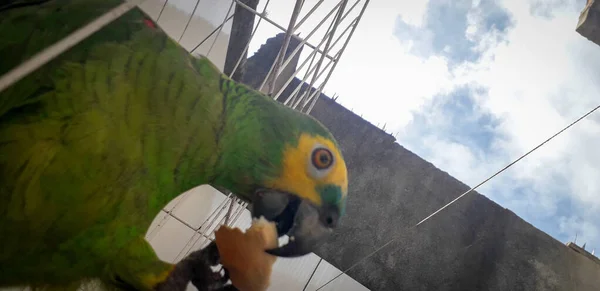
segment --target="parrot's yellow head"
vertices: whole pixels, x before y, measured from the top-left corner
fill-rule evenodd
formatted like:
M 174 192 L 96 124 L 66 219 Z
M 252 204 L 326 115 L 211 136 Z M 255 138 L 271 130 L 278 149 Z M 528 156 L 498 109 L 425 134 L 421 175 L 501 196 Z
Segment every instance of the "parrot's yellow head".
M 290 238 L 289 243 L 283 246 L 268 252 L 274 255 L 288 257 L 300 256 L 311 252 L 316 244 L 320 241 L 336 227 L 340 218 L 345 212 L 346 199 L 348 188 L 348 178 L 346 165 L 337 144 L 331 138 L 301 132 L 296 143 L 284 145 L 281 157 L 281 165 L 279 174 L 266 180 L 263 188 L 256 191 L 253 201 L 253 217 L 263 217 L 276 222 L 279 235 L 287 234 Z
M 220 141 L 223 153 L 217 158 L 218 163 L 214 183 L 248 199 L 252 203 L 251 210 L 253 218 L 263 218 L 276 223 L 279 236 L 288 235 L 290 239 L 287 244 L 266 252 L 279 256 L 289 257 L 305 255 L 313 251 L 316 244 L 322 241 L 338 224 L 340 218 L 345 211 L 348 189 L 348 175 L 345 161 L 339 147 L 332 134 L 319 121 L 308 115 L 284 106 L 270 98 L 246 87 L 235 85 L 231 81 L 223 82 L 223 92 L 233 92 L 234 96 L 228 96 L 227 120 Z
M 286 145 L 283 152 L 282 163 L 283 165 L 281 175 L 266 182 L 266 186 L 269 188 L 296 194 L 301 198 L 306 199 L 319 206 L 325 203 L 340 205 L 341 210 L 343 211 L 343 203 L 347 194 L 348 184 L 346 165 L 338 148 L 332 140 L 319 136 L 315 136 L 304 133 L 300 135 L 300 137 L 297 145 Z

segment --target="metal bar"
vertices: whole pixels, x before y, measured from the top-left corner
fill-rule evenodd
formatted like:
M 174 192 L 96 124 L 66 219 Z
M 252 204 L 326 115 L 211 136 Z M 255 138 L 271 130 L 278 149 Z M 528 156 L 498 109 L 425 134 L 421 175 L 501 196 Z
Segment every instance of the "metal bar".
M 221 25 L 220 26 L 219 30 L 208 51 L 206 55 L 206 57 L 209 57 L 210 54 L 221 32 L 224 25 L 228 20 L 227 19 L 233 7 L 233 4 L 235 3 L 232 2 Z
M 324 50 L 325 54 L 327 54 L 330 48 L 331 42 L 339 24 L 343 15 L 343 13 L 347 3 L 347 0 L 342 0 L 342 4 L 339 9 L 335 19 L 335 22 L 332 28 L 332 32 L 330 36 L 327 38 L 327 42 L 325 47 Z M 317 67 L 316 71 L 320 71 L 319 70 L 324 59 L 324 55 L 322 55 L 320 60 L 317 63 Z M 317 79 L 317 74 L 313 74 L 313 78 L 312 78 L 310 87 L 314 87 L 314 85 Z M 307 104 L 305 102 L 305 104 L 303 107 Z
M 296 108 L 306 94 L 306 92 L 308 92 L 312 89 L 309 85 L 309 88 L 303 92 L 304 93 L 300 96 L 298 100 L 293 100 L 296 102 L 290 102 L 293 104 L 289 107 Z M 300 84 L 296 88 L 293 93 L 296 94 L 298 93 L 303 85 L 306 84 L 306 80 L 310 74 L 307 74 Z M 317 77 L 318 79 L 325 72 L 334 61 L 330 60 L 329 60 L 327 64 L 323 70 L 321 71 Z M 316 67 L 312 67 L 314 68 L 311 70 L 311 74 L 313 72 Z
M 240 207 L 240 209 L 237 213 L 236 211 L 236 214 L 232 222 L 233 225 L 239 218 L 243 213 L 243 211 L 246 207 L 248 204 L 244 202 L 243 201 Z
M 340 22 L 345 20 L 345 19 L 356 7 L 362 0 L 357 0 L 351 7 L 344 15 L 341 19 Z M 354 18 L 354 19 L 348 27 L 354 22 L 358 23 L 357 18 L 358 20 L 358 16 Z M 336 45 L 334 44 L 330 47 L 332 48 Z
M 189 238 L 184 247 L 180 250 L 175 258 L 172 262 L 176 262 L 182 259 L 189 254 L 190 251 L 194 244 L 198 241 L 199 237 L 202 237 L 202 234 L 201 234 L 196 231 L 195 231 L 193 235 Z
M 182 33 L 178 40 L 178 42 L 180 42 L 189 26 L 190 23 L 193 18 L 198 6 L 200 2 L 200 0 L 197 0 L 195 5 L 190 16 L 190 17 L 187 22 L 185 27 L 184 28 Z
M 197 45 L 190 51 L 190 55 L 191 54 L 197 49 L 207 40 L 215 33 L 224 26 L 225 23 L 232 19 L 234 15 L 230 15 L 225 22 L 221 24 L 217 27 L 206 37 Z
M 311 60 L 311 64 L 310 64 L 308 69 L 303 78 L 302 81 L 290 95 L 283 105 L 287 105 L 288 101 L 294 104 L 295 98 L 303 85 L 306 84 L 306 80 L 311 73 L 313 72 L 316 67 L 312 67 L 312 63 L 316 56 L 316 54 L 314 54 Z M 346 33 L 350 27 L 356 21 L 356 17 L 351 24 L 346 27 L 346 28 L 334 42 L 332 45 L 333 48 L 337 44 Z M 325 67 L 319 74 L 317 77 L 318 80 L 321 76 L 329 67 L 334 60 L 330 59 Z M 304 90 L 306 91 L 301 95 L 304 96 L 308 90 Z M 335 58 L 336 60 L 339 54 L 335 54 Z M 301 101 L 296 101 L 296 107 L 298 103 Z
M 71 33 L 67 36 L 40 51 L 3 75 L 0 75 L 0 92 L 17 82 L 32 72 L 43 66 L 64 52 L 78 44 L 90 36 L 137 6 L 141 2 L 139 1 L 126 1 L 93 20 L 89 23 Z
M 241 63 L 243 58 L 246 54 L 249 48 L 251 42 L 263 19 L 262 17 L 259 17 L 256 26 L 253 31 L 251 35 L 249 40 L 246 45 L 234 67 L 232 70 L 231 74 L 229 75 L 230 79 L 235 73 L 238 67 Z M 271 0 L 267 0 L 267 1 L 263 10 L 261 14 L 264 16 L 266 12 L 266 10 Z
M 288 28 L 286 32 L 280 52 L 276 61 L 276 65 L 274 69 L 272 80 L 268 95 L 270 95 L 273 93 L 279 72 L 283 63 L 291 37 L 294 32 L 294 27 L 299 14 L 303 4 L 303 0 L 297 0 L 289 22 Z
M 231 200 L 231 202 L 227 212 L 225 216 L 225 224 L 227 225 L 229 223 L 229 219 L 234 206 L 236 203 L 236 199 L 234 196 Z
M 315 71 L 317 67 L 315 66 L 310 69 L 310 71 L 305 76 L 302 80 L 302 82 L 296 88 L 293 93 L 293 94 L 297 94 L 300 90 L 303 85 L 306 84 L 306 79 L 312 74 L 317 74 L 317 72 Z M 307 91 L 310 91 L 310 87 L 309 85 L 309 89 L 304 91 L 300 96 L 298 100 L 295 100 L 295 102 L 290 102 L 293 104 L 289 107 L 296 108 L 298 103 L 303 99 L 306 94 Z M 325 70 L 330 66 L 332 62 L 335 62 L 333 60 L 329 60 L 328 63 L 321 73 L 320 72 L 318 77 L 320 77 Z M 290 78 L 290 80 L 292 79 L 294 78 Z M 290 97 L 287 98 L 290 99 Z
M 300 65 L 295 71 L 292 77 L 287 80 L 284 85 L 277 94 L 278 95 L 275 95 L 274 99 L 278 97 L 285 89 L 293 79 L 300 70 L 305 66 L 308 61 L 308 58 L 310 58 L 315 55 L 316 55 L 317 51 L 318 50 L 313 50 L 309 55 L 307 59 L 302 63 Z M 317 48 L 319 48 L 325 43 L 327 39 L 325 38 L 328 36 L 332 33 L 332 31 L 328 31 L 325 36 L 318 45 Z
M 301 110 L 304 108 L 314 94 L 311 94 L 309 90 L 304 90 L 298 99 L 292 107 L 292 108 L 296 108 L 304 99 L 305 102 Z M 359 15 L 349 24 L 339 38 L 328 48 L 325 51 L 326 54 L 329 54 L 329 50 L 335 46 L 342 37 L 352 25 L 357 25 L 360 19 Z M 344 15 L 339 22 L 343 21 L 349 14 L 357 5 L 361 0 L 357 0 L 352 6 Z M 318 76 L 311 81 L 309 85 L 310 88 L 314 88 L 314 84 L 315 84 L 317 80 L 322 75 L 322 71 Z M 336 62 L 337 64 L 338 58 L 342 55 L 336 54 Z M 316 65 L 319 66 L 323 63 L 321 59 Z M 347 41 L 351 36 L 349 34 Z
M 162 7 L 160 11 L 158 17 L 157 15 L 156 23 L 158 23 L 160 18 L 161 17 L 163 12 L 167 5 L 169 1 L 170 0 L 165 0 L 165 2 Z
M 293 52 L 290 56 L 282 66 L 282 67 L 286 67 L 291 61 L 291 60 L 308 40 L 333 13 L 345 0 L 342 0 L 329 12 L 313 30 L 306 36 L 304 40 L 302 40 L 300 44 Z M 361 0 L 357 0 L 354 4 L 344 15 L 340 20 L 340 22 L 344 20 L 348 15 L 356 6 Z M 334 22 L 332 22 L 327 30 L 329 33 Z M 328 33 L 327 33 L 326 34 L 323 38 L 323 39 L 327 37 Z M 327 52 L 326 55 L 330 55 Z
M 211 220 L 211 221 L 206 228 L 209 229 L 211 228 L 219 214 L 224 208 L 228 200 L 232 198 L 232 193 L 230 192 L 227 196 L 219 205 L 209 216 L 200 226 L 197 230 L 198 231 L 202 230 L 209 220 Z
M 269 70 L 265 76 L 258 89 L 259 91 L 263 91 L 262 90 L 264 86 L 267 82 L 275 66 L 275 61 L 272 63 Z M 278 58 L 279 54 L 282 51 L 279 51 L 276 58 Z
M 336 45 L 346 33 L 350 27 L 354 25 L 356 23 L 357 19 L 356 17 L 344 30 L 338 37 L 331 46 L 332 47 Z M 293 79 L 295 75 L 291 77 L 290 78 L 283 87 L 274 98 L 278 98 Z M 320 47 L 324 42 L 326 37 L 328 37 L 331 32 L 332 31 L 328 31 L 324 38 L 321 42 L 318 47 Z M 308 60 L 307 58 L 296 71 L 295 74 L 300 70 L 301 70 L 304 65 Z M 313 51 L 309 57 L 309 59 L 312 55 L 313 60 L 316 55 L 316 51 Z M 329 60 L 329 62 L 336 61 L 337 61 L 337 53 L 335 57 L 333 60 Z M 306 77 L 311 74 L 310 73 L 306 73 L 308 74 L 304 76 Z M 285 106 L 286 104 L 289 99 L 289 97 L 286 101 Z M 309 65 L 309 70 L 311 67 L 311 65 Z M 315 70 L 311 70 L 311 72 L 313 71 Z M 312 60 L 311 63 L 312 65 Z
M 222 207 L 219 208 L 221 209 L 217 209 L 214 211 L 214 215 L 212 218 L 211 222 L 206 226 L 205 230 L 208 231 L 216 224 L 214 223 L 218 224 L 220 214 L 222 213 L 226 206 L 225 206 L 227 201 L 229 201 L 230 200 L 225 200 Z M 234 197 L 232 196 L 228 196 L 228 199 L 234 199 Z
M 315 85 L 317 79 L 321 77 L 321 76 L 327 69 L 328 68 L 331 61 L 330 61 L 325 69 L 324 69 L 317 74 L 317 70 L 312 76 L 314 77 L 311 79 L 311 83 L 308 83 L 309 90 L 304 90 L 292 108 L 296 109 L 300 103 L 304 100 L 307 100 L 311 96 L 311 89 L 312 89 L 316 90 Z M 321 67 L 317 65 L 316 64 L 315 69 L 319 68 Z M 305 105 L 307 101 L 305 101 L 304 105 Z M 321 64 L 322 62 L 321 63 L 317 63 L 317 64 Z
M 334 8 L 330 10 L 330 11 L 315 27 L 300 43 L 294 50 L 287 59 L 285 63 L 281 66 L 286 68 L 291 61 L 295 55 L 299 52 L 303 45 L 307 43 L 308 39 L 317 31 L 336 10 L 340 6 L 341 2 L 339 2 Z M 322 38 L 326 38 L 333 24 L 333 22 L 332 22 L 327 30 L 326 34 L 327 35 Z M 317 50 L 319 47 L 321 46 L 317 46 Z M 344 1 L 346 0 L 341 0 Z
M 354 19 L 354 21 L 349 25 L 348 25 L 344 31 L 332 45 L 332 47 L 336 45 L 341 39 L 345 34 L 351 26 L 359 24 L 358 23 L 358 17 Z M 298 100 L 296 102 L 293 106 L 293 108 L 296 108 L 301 102 L 309 92 L 309 90 L 305 90 L 301 96 L 302 97 Z M 324 72 L 328 69 L 332 62 L 331 59 L 326 66 L 318 75 L 316 79 L 319 79 Z M 338 50 L 338 53 L 335 55 L 336 63 L 340 56 L 340 52 Z M 308 101 L 307 100 L 303 106 L 304 109 L 304 107 Z M 304 79 L 302 84 L 306 83 Z
M 310 63 L 299 86 L 295 87 L 297 88 L 288 96 L 288 98 L 282 103 L 287 106 L 289 102 L 293 103 L 297 94 L 302 86 L 305 82 L 308 77 L 314 70 L 313 64 L 315 59 L 316 59 L 316 54 L 312 54 L 314 55 L 310 58 Z M 288 87 L 286 85 L 284 88 Z M 293 79 L 294 77 L 290 78 Z M 331 60 L 328 61 L 331 62 Z
M 340 59 L 355 31 L 358 24 L 362 18 L 366 9 L 370 0 L 366 0 L 357 18 L 356 23 L 351 30 L 349 35 L 346 40 L 339 52 L 339 56 L 337 57 L 337 61 L 336 61 L 326 77 L 323 83 L 323 86 L 327 83 L 332 74 Z M 312 110 L 313 107 L 316 102 L 316 100 L 315 100 L 312 105 L 307 111 L 306 114 L 309 114 Z M 320 94 L 315 97 L 318 98 Z
M 243 3 L 239 0 L 232 0 L 242 7 L 252 12 L 256 15 L 262 18 L 274 26 L 283 31 L 287 31 L 285 28 L 278 24 L 277 23 L 266 16 L 262 15 L 250 7 L 249 7 Z M 313 49 L 317 48 L 313 45 L 307 42 L 306 45 Z M 331 59 L 334 57 L 330 56 L 326 57 Z M 318 50 L 319 53 L 324 53 L 320 50 Z M 303 39 L 300 37 L 296 37 L 301 40 Z
M 305 99 L 307 95 L 311 94 L 311 91 L 316 90 L 316 89 L 309 85 L 304 81 L 301 85 L 302 86 L 306 83 L 308 88 L 302 92 L 302 93 L 295 101 L 291 106 L 292 108 L 296 109 L 301 102 Z M 329 66 L 329 65 L 333 62 L 329 61 L 325 69 L 321 72 L 324 72 Z M 321 75 L 323 74 L 319 74 L 319 76 Z M 300 87 L 297 88 L 300 89 Z
M 313 93 L 313 97 L 307 100 L 303 106 L 302 109 L 304 109 L 310 100 L 311 102 L 312 100 L 310 107 L 309 105 L 309 109 L 304 113 L 309 114 L 312 109 L 316 103 L 316 102 L 320 96 L 324 87 L 326 83 L 325 82 L 320 85 L 318 91 L 317 89 L 314 95 Z M 329 71 L 332 72 L 332 70 Z
M 315 4 L 307 14 L 298 22 L 294 28 L 294 30 L 297 30 L 308 18 L 324 1 L 325 0 L 321 0 L 316 4 Z
M 241 201 L 237 201 L 234 208 L 233 208 L 228 220 L 226 221 L 225 225 L 232 226 L 234 225 L 237 217 L 237 215 L 241 207 L 240 206 Z

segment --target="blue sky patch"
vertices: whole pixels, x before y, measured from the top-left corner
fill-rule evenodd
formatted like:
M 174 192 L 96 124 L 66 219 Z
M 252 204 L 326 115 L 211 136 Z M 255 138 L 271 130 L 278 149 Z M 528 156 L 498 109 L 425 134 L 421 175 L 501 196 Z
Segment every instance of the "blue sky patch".
M 492 31 L 500 32 L 499 36 L 502 37 L 512 25 L 512 19 L 506 10 L 497 5 L 495 0 L 483 0 L 474 8 L 472 0 L 458 0 L 454 1 L 436 0 L 430 0 L 426 11 L 423 27 L 416 27 L 405 22 L 399 17 L 396 24 L 395 34 L 401 42 L 412 41 L 411 53 L 423 57 L 428 57 L 432 55 L 441 55 L 447 57 L 451 64 L 458 64 L 466 61 L 471 62 L 477 61 L 482 55 L 476 48 L 483 36 Z M 477 27 L 476 32 L 470 35 L 466 34 L 469 26 Z M 469 20 L 470 13 L 476 9 L 477 19 Z

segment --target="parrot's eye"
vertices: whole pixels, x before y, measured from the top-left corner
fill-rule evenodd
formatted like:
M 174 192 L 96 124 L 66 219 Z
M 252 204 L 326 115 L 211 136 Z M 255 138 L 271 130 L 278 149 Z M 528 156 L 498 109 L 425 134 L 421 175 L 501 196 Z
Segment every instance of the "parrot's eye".
M 313 151 L 312 156 L 312 162 L 313 166 L 319 170 L 321 170 L 329 168 L 333 163 L 333 156 L 331 152 L 327 149 L 323 148 L 318 148 Z

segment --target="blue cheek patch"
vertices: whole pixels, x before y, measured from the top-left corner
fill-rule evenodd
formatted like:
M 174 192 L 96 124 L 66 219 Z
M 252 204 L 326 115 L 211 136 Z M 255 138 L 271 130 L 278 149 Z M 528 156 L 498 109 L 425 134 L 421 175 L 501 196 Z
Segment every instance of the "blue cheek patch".
M 315 190 L 319 193 L 324 204 L 337 205 L 340 212 L 340 216 L 345 213 L 346 203 L 345 199 L 342 198 L 342 192 L 340 187 L 332 184 L 327 184 L 329 185 L 320 186 Z

